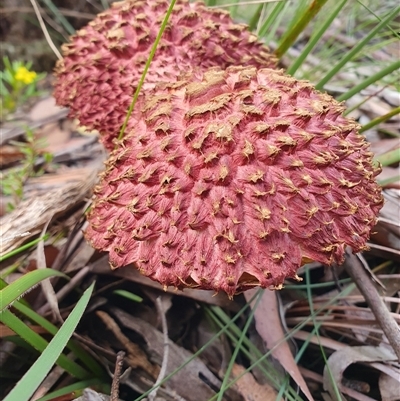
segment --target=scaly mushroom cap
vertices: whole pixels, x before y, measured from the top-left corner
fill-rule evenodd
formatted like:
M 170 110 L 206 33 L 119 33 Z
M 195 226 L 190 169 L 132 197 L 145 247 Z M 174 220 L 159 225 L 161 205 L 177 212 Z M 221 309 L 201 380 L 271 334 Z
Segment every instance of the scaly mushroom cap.
M 81 124 L 91 130 L 98 130 L 103 136 L 102 140 L 107 148 L 113 149 L 112 140 L 117 136 L 153 45 L 169 5 L 169 0 L 129 0 L 121 2 L 114 3 L 110 9 L 100 14 L 84 28 L 71 38 L 71 43 L 62 46 L 64 59 L 58 62 L 55 70 L 56 78 L 54 95 L 59 105 L 70 107 L 70 116 L 79 120 Z M 206 69 L 213 66 L 217 66 L 223 69 L 231 65 L 249 65 L 257 67 L 276 67 L 277 60 L 257 38 L 247 30 L 247 25 L 233 23 L 227 11 L 207 8 L 201 3 L 190 3 L 186 0 L 177 0 L 166 29 L 159 44 L 151 66 L 146 76 L 144 90 L 154 87 L 155 83 L 162 81 L 176 81 L 181 72 L 197 68 Z
M 95 192 L 94 204 L 88 216 L 90 226 L 85 235 L 95 248 L 109 252 L 112 268 L 135 263 L 140 272 L 165 286 L 190 287 L 225 291 L 229 296 L 254 286 L 280 288 L 286 277 L 297 278 L 296 271 L 305 261 L 312 260 L 327 264 L 342 263 L 346 244 L 356 252 L 363 250 L 382 204 L 381 191 L 374 178 L 380 170 L 372 165 L 372 155 L 364 138 L 356 132 L 359 124 L 342 116 L 343 106 L 328 95 L 316 91 L 310 83 L 284 75 L 280 70 L 231 67 L 224 71 L 213 69 L 183 81 L 158 87 L 149 93 L 141 107 L 141 113 L 128 129 L 127 134 L 110 156 Z

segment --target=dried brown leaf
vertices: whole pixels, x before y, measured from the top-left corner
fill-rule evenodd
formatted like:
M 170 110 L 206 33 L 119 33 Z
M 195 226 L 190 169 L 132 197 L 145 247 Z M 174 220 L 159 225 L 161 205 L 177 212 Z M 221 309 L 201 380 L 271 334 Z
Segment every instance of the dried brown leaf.
M 243 375 L 235 384 L 238 391 L 243 397 L 245 401 L 275 401 L 277 396 L 277 392 L 273 388 L 267 384 L 260 384 L 256 381 L 254 377 L 250 372 L 244 373 L 246 369 L 242 366 L 235 363 L 232 369 L 232 374 L 235 378 L 243 374 Z
M 362 394 L 350 389 L 342 384 L 343 376 L 344 371 L 353 363 L 365 363 L 380 362 L 397 361 L 397 358 L 395 354 L 386 348 L 382 347 L 366 346 L 360 346 L 356 347 L 345 347 L 342 349 L 333 353 L 329 358 L 325 367 L 323 376 L 324 378 L 324 389 L 330 393 L 333 398 L 336 393 L 332 381 L 336 384 L 339 390 L 359 400 L 365 400 L 370 398 Z
M 396 379 L 386 374 L 382 373 L 379 379 L 379 387 L 382 399 L 382 401 L 394 401 L 399 400 L 400 394 L 400 375 Z
M 190 352 L 170 341 L 169 346 L 170 348 L 167 371 L 167 376 L 178 368 L 182 368 L 168 380 L 168 386 L 187 401 L 199 401 L 199 393 L 202 399 L 206 400 L 215 395 L 214 389 L 219 389 L 221 385 L 221 381 L 217 378 L 199 358 L 195 358 L 188 362 L 193 356 Z M 123 326 L 138 333 L 145 339 L 147 346 L 152 352 L 155 359 L 161 362 L 164 352 L 163 334 L 151 325 L 143 320 L 132 316 L 125 312 L 116 308 L 111 308 L 111 312 Z M 238 401 L 242 398 L 234 391 L 230 389 L 226 392 L 229 396 L 231 401 Z
M 285 334 L 282 325 L 276 293 L 268 290 L 264 290 L 260 301 L 254 314 L 256 325 L 256 329 L 265 342 L 267 347 L 272 350 L 272 354 L 281 364 L 301 389 L 309 400 L 314 400 L 293 356 L 287 341 L 285 339 Z M 253 298 L 258 289 L 248 290 L 244 295 L 247 301 Z

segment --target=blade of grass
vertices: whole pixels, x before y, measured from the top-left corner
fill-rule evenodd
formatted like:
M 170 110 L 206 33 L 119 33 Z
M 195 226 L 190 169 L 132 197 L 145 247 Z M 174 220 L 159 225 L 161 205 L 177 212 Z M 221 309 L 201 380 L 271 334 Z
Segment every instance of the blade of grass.
M 387 113 L 384 115 L 376 118 L 371 121 L 363 126 L 359 131 L 359 133 L 360 133 L 364 132 L 373 127 L 383 122 L 400 113 L 400 106 L 396 108 L 395 108 L 388 113 Z
M 65 278 L 70 279 L 66 275 L 58 271 L 50 269 L 42 269 L 40 270 L 36 270 L 23 275 L 23 276 L 16 280 L 0 291 L 0 311 L 2 311 L 8 307 L 16 300 L 21 297 L 25 293 L 31 289 L 41 281 L 47 278 L 56 276 Z
M 173 10 L 176 0 L 172 0 L 170 5 L 164 18 L 162 23 L 158 34 L 152 47 L 144 69 L 137 87 L 132 100 L 131 104 L 129 108 L 124 122 L 118 137 L 119 141 L 122 139 L 128 122 L 133 110 L 139 96 L 140 91 L 144 83 L 145 78 L 148 71 L 151 63 L 153 59 L 159 43 L 166 27 L 170 16 Z
M 125 290 L 117 290 L 113 291 L 113 294 L 116 294 L 130 300 L 138 303 L 143 302 L 143 298 L 137 295 Z
M 5 255 L 1 256 L 0 257 L 0 263 L 8 259 L 9 258 L 17 255 L 39 243 L 39 242 L 43 240 L 44 241 L 48 239 L 49 235 L 47 234 L 43 237 L 41 237 L 21 246 L 16 249 L 6 253 Z M 5 241 L 4 238 L 3 241 Z
M 270 29 L 272 25 L 279 15 L 284 7 L 285 7 L 286 1 L 279 2 L 281 3 L 276 4 L 269 16 L 264 22 L 259 30 L 258 35 L 260 37 L 264 37 L 266 34 Z
M 69 22 L 62 14 L 58 9 L 57 6 L 55 6 L 51 0 L 42 0 L 43 2 L 51 12 L 54 16 L 69 34 L 72 35 L 75 33 L 75 29 L 73 27 Z
M 343 66 L 355 56 L 378 32 L 381 28 L 389 23 L 400 11 L 400 7 L 395 7 L 392 12 L 387 15 L 386 18 L 382 19 L 379 24 L 360 40 L 360 42 L 349 51 L 316 85 L 316 89 L 322 90 L 325 84 L 329 82 L 333 76 L 337 74 Z
M 347 3 L 347 0 L 343 0 L 338 3 L 337 7 L 329 14 L 326 20 L 314 35 L 312 36 L 302 52 L 299 57 L 297 57 L 294 63 L 288 68 L 287 73 L 293 76 L 297 70 L 302 64 L 306 58 L 321 38 L 327 29 L 331 26 L 333 21 L 346 3 Z
M 381 19 L 378 15 L 374 13 L 372 9 L 370 8 L 365 4 L 359 0 L 356 1 L 363 7 L 372 15 L 377 19 L 380 21 L 381 21 Z M 400 36 L 398 32 L 397 32 L 389 26 L 387 28 L 389 29 L 392 34 L 398 38 L 400 38 Z
M 97 377 L 107 377 L 105 372 L 100 364 L 94 359 L 90 353 L 89 353 L 77 343 L 73 340 L 70 340 L 67 344 L 67 348 L 72 351 L 77 358 Z M 17 300 L 13 305 L 14 308 L 25 315 L 29 319 L 33 322 L 36 323 L 45 329 L 54 336 L 58 332 L 58 328 L 46 319 L 31 309 L 27 306 L 23 305 Z
M 399 61 L 394 62 L 388 66 L 372 76 L 363 81 L 357 85 L 347 92 L 341 95 L 337 99 L 338 101 L 342 101 L 346 100 L 359 93 L 363 89 L 369 86 L 379 80 L 392 73 L 400 68 L 400 59 Z
M 108 4 L 107 0 L 100 0 L 101 3 L 104 10 L 108 9 L 109 7 L 109 2 Z
M 349 114 L 353 111 L 359 108 L 364 104 L 370 100 L 372 98 L 379 95 L 383 90 L 395 84 L 399 79 L 396 75 L 394 78 L 388 81 L 386 85 L 382 87 L 370 94 L 361 101 L 353 106 L 346 109 L 344 113 L 342 114 L 345 116 Z
M 383 187 L 396 182 L 399 181 L 400 181 L 400 175 L 396 175 L 398 176 L 393 177 L 383 180 L 377 180 L 378 184 Z
M 135 401 L 140 401 L 145 398 L 156 388 L 162 385 L 167 382 L 167 381 L 184 367 L 187 365 L 204 351 L 211 344 L 222 334 L 227 332 L 229 326 L 225 326 L 201 347 L 184 363 L 164 378 L 158 385 L 151 388 L 134 400 Z M 235 322 L 246 310 L 250 306 L 246 303 L 236 314 L 230 321 Z M 250 300 L 251 301 L 254 299 Z
M 217 401 L 222 401 L 226 390 L 228 389 L 227 384 L 229 380 L 234 364 L 239 353 L 242 350 L 243 342 L 246 337 L 247 332 L 254 318 L 254 313 L 262 297 L 261 298 L 262 293 L 258 292 L 256 300 L 254 306 L 251 310 L 245 325 L 237 342 L 233 353 L 231 357 L 222 382 L 220 390 L 218 393 Z
M 270 43 L 276 36 L 276 35 L 278 28 L 282 25 L 282 21 L 284 18 L 287 9 L 289 9 L 291 5 L 289 1 L 285 1 L 284 6 L 282 10 L 283 11 L 279 13 L 276 18 L 273 22 L 268 32 L 264 37 L 264 39 L 266 43 Z
M 328 363 L 327 362 L 327 357 L 324 349 L 321 343 L 320 335 L 318 328 L 315 332 L 318 342 L 321 353 L 323 359 L 325 364 L 325 368 L 327 369 L 329 376 L 332 388 L 334 392 L 336 400 L 344 400 L 344 399 L 333 376 L 332 372 Z M 307 295 L 310 311 L 314 311 L 313 300 L 310 285 L 307 288 Z M 308 267 L 305 271 L 306 283 L 307 284 L 311 282 L 310 275 L 310 270 Z M 318 327 L 319 325 L 316 319 L 315 314 L 312 314 L 313 327 Z
M 24 340 L 35 349 L 42 353 L 47 348 L 48 343 L 45 339 L 35 332 L 27 325 L 16 316 L 8 310 L 6 310 L 0 313 L 0 321 L 16 333 L 21 338 Z M 75 362 L 69 359 L 64 354 L 58 355 L 56 364 L 73 376 L 81 380 L 86 379 L 91 375 L 88 372 Z M 14 398 L 18 400 L 20 398 Z
M 15 400 L 22 401 L 26 401 L 29 399 L 48 373 L 62 352 L 70 338 L 74 332 L 87 306 L 94 288 L 94 282 L 84 293 L 58 332 L 54 337 L 40 356 L 28 371 L 6 397 L 3 401 L 11 401 Z
M 33 322 L 37 324 L 46 330 L 54 336 L 58 332 L 58 328 L 47 320 L 47 319 L 40 315 L 29 307 L 25 300 L 17 301 L 13 302 L 13 307 L 24 315 Z M 67 344 L 67 348 L 71 350 L 77 358 L 81 360 L 97 377 L 104 377 L 105 373 L 101 365 L 83 348 L 77 343 L 72 340 Z M 0 279 L 0 290 L 5 289 L 8 285 L 4 280 Z
M 250 31 L 254 31 L 256 28 L 262 12 L 264 7 L 267 7 L 267 4 L 260 4 L 257 8 L 249 22 L 249 29 Z
M 275 52 L 276 56 L 280 59 L 284 53 L 285 53 L 296 40 L 298 36 L 302 33 L 311 20 L 316 16 L 328 0 L 313 0 L 306 10 L 303 13 L 300 17 L 296 16 L 296 22 L 292 29 L 289 30 L 282 38 Z
M 326 303 L 323 304 L 318 310 L 314 310 L 304 321 L 296 325 L 290 332 L 286 334 L 282 341 L 286 341 L 292 333 L 294 333 L 300 330 L 307 324 L 327 307 L 341 298 L 347 295 L 353 291 L 356 285 L 352 284 L 345 288 L 337 295 L 332 298 Z M 252 362 L 254 357 L 250 356 L 251 365 L 248 367 L 247 371 L 251 370 L 258 366 L 271 354 L 272 350 L 270 350 L 261 356 L 256 362 Z M 245 374 L 243 373 L 231 381 L 228 385 L 228 387 L 232 386 L 235 383 Z M 214 401 L 217 395 L 215 395 L 208 401 Z M 282 342 L 280 342 L 274 346 L 277 347 Z M 259 353 L 258 349 L 256 347 L 256 352 Z M 229 331 L 225 332 L 229 335 Z
M 396 163 L 400 162 L 400 148 L 398 148 L 380 155 L 375 157 L 375 160 L 379 162 L 383 166 L 389 166 Z
M 82 395 L 84 390 L 89 387 L 91 388 L 95 387 L 97 389 L 101 388 L 102 393 L 110 393 L 110 386 L 100 380 L 96 378 L 97 379 L 91 379 L 77 382 L 73 384 L 69 385 L 47 394 L 36 401 L 46 401 L 58 399 L 63 399 L 60 397 L 68 395 L 73 395 L 74 399 Z
M 245 337 L 243 340 L 243 346 L 241 350 L 245 356 L 249 359 L 251 363 L 261 360 L 258 367 L 273 386 L 278 390 L 282 384 L 282 379 L 280 374 L 267 358 L 262 360 L 264 354 L 261 353 L 255 345 L 251 342 L 249 338 Z M 230 317 L 219 307 L 207 307 L 206 311 L 216 324 L 220 327 L 229 326 L 229 330 L 226 331 L 226 334 L 235 346 L 241 335 L 241 329 L 231 321 Z M 296 392 L 293 388 L 289 388 L 289 391 L 286 395 L 291 399 L 299 400 L 302 398 L 296 396 Z M 271 355 L 272 351 L 270 350 L 266 355 Z M 215 395 L 212 399 L 215 399 Z

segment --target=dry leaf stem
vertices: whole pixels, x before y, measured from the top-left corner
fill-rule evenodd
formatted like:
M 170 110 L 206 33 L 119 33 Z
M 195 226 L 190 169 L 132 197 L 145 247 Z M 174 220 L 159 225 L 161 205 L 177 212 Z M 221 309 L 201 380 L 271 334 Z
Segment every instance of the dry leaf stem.
M 346 266 L 346 270 L 353 280 L 364 297 L 375 316 L 376 319 L 392 347 L 396 355 L 400 359 L 400 329 L 397 323 L 393 318 L 365 269 L 356 256 L 350 252 L 347 252 Z

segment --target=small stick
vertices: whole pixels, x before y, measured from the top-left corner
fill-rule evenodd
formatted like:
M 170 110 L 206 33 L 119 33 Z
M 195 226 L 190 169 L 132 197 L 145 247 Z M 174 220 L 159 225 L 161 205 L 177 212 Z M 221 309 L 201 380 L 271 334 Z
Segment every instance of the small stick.
M 116 361 L 112 384 L 110 397 L 110 401 L 118 401 L 119 399 L 119 388 L 121 375 L 123 364 L 123 360 L 125 356 L 125 352 L 123 351 L 118 351 Z
M 360 262 L 357 256 L 348 251 L 346 261 L 346 270 L 355 283 L 367 302 L 382 330 L 386 336 L 396 355 L 400 359 L 400 329 L 397 323 L 391 315 L 371 279 L 368 275 L 364 267 Z
M 155 387 L 148 396 L 148 401 L 153 401 L 157 395 L 158 387 L 164 378 L 166 374 L 168 362 L 169 354 L 169 346 L 168 327 L 164 309 L 162 299 L 159 295 L 156 300 L 156 304 L 157 310 L 161 320 L 162 326 L 164 346 L 164 353 L 161 368 L 157 379 L 153 387 Z

